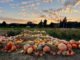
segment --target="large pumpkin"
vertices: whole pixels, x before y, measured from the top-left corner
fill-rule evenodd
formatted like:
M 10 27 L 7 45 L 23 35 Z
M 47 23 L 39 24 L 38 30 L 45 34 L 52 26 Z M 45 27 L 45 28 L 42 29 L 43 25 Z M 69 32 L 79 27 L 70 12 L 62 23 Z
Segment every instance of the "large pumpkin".
M 58 49 L 62 51 L 63 51 L 67 50 L 67 46 L 65 44 L 61 43 L 58 45 Z
M 43 47 L 43 52 L 49 52 L 50 51 L 50 47 L 46 46 Z
M 31 47 L 27 49 L 27 53 L 29 54 L 33 53 L 33 48 Z

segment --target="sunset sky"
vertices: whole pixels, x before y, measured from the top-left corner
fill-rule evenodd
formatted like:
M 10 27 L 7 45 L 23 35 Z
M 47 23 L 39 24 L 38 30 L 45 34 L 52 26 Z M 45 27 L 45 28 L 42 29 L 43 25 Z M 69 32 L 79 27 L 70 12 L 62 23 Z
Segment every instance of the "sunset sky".
M 2 21 L 6 21 L 8 23 L 26 23 L 27 21 L 31 21 L 35 23 L 37 23 L 41 20 L 47 19 L 48 21 L 48 23 L 53 22 L 59 22 L 59 20 L 61 20 L 66 16 L 69 22 L 70 21 L 76 21 L 80 22 L 80 0 L 0 0 L 0 24 Z

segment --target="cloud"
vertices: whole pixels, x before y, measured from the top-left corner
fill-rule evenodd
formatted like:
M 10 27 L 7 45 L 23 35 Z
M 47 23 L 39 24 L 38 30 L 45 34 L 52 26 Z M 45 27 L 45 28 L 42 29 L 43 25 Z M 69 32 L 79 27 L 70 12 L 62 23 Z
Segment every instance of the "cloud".
M 26 5 L 21 6 L 21 8 L 28 8 L 40 6 L 40 3 L 38 2 L 36 3 L 34 3 Z
M 43 2 L 49 3 L 53 1 L 54 0 L 43 0 Z
M 24 20 L 15 18 L 4 17 L 0 17 L 0 22 L 6 21 L 8 23 L 26 23 L 28 21 Z
M 0 0 L 0 3 L 5 3 L 12 2 L 14 0 Z
M 43 13 L 47 13 L 44 15 L 47 16 L 48 19 L 51 20 L 59 20 L 63 18 L 64 17 L 60 15 L 59 12 L 53 9 L 48 9 L 50 10 L 43 10 Z
M 19 6 L 21 4 L 15 3 L 17 4 L 10 4 L 8 5 L 12 8 L 15 8 Z
M 24 4 L 33 3 L 33 1 L 22 1 L 21 4 Z
M 80 2 L 80 0 L 58 0 L 60 3 L 60 1 L 64 4 L 62 5 L 67 7 L 68 6 L 77 6 Z
M 42 15 L 38 18 L 47 18 L 47 16 L 43 15 Z

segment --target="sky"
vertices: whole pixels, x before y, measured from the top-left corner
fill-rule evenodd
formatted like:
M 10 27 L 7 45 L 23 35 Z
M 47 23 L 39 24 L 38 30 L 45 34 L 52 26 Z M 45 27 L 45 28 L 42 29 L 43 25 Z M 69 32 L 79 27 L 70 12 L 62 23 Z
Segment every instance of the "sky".
M 6 21 L 8 23 L 27 23 L 27 21 L 31 21 L 35 23 L 37 23 L 41 20 L 47 19 L 48 21 L 48 23 L 53 22 L 58 23 L 56 22 L 60 22 L 60 20 L 64 20 L 62 19 L 66 16 L 69 22 L 70 21 L 75 21 L 80 22 L 80 11 L 79 13 L 80 9 L 80 0 L 0 0 L 0 23 L 3 23 L 1 22 Z

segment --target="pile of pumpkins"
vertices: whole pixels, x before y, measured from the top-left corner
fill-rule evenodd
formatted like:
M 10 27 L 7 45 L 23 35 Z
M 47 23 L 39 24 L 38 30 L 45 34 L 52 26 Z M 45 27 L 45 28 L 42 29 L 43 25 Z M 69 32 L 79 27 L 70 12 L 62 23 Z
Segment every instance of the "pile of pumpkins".
M 74 56 L 75 55 L 75 51 L 74 53 L 73 49 L 80 49 L 80 41 L 76 42 L 75 40 L 70 40 L 69 42 L 65 40 L 46 40 L 44 39 L 40 40 L 42 39 L 37 40 L 39 39 L 32 41 L 32 40 L 28 42 L 28 43 L 23 46 L 23 51 L 22 49 L 21 53 L 30 54 L 34 54 L 36 56 L 42 56 L 47 53 L 48 53 L 54 56 L 57 55 L 71 56 Z
M 74 53 L 73 49 L 80 49 L 80 41 L 71 40 L 69 41 L 63 40 L 56 38 L 55 38 L 51 36 L 47 35 L 45 31 L 38 31 L 36 30 L 32 31 L 26 30 L 20 34 L 13 37 L 9 36 L 11 37 L 1 36 L 0 37 L 0 51 L 7 52 L 12 53 L 10 52 L 17 51 L 19 50 L 17 49 L 22 49 L 22 48 L 24 49 L 20 51 L 20 53 L 27 54 L 31 54 L 37 56 L 42 56 L 46 54 L 47 53 L 53 55 L 53 56 L 58 55 L 70 56 L 74 56 L 75 55 L 75 51 Z M 29 37 L 33 37 L 32 40 L 27 40 L 23 38 L 26 37 L 24 38 Z
M 14 40 L 0 40 L 0 51 L 5 52 L 9 52 L 10 53 L 14 51 L 16 51 L 21 48 L 21 43 L 23 43 L 25 41 L 20 39 L 16 39 Z

